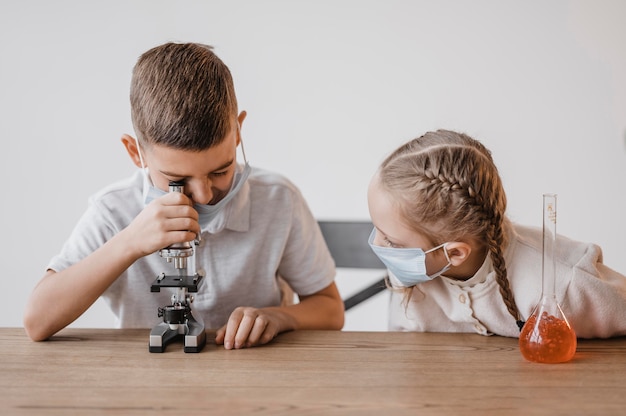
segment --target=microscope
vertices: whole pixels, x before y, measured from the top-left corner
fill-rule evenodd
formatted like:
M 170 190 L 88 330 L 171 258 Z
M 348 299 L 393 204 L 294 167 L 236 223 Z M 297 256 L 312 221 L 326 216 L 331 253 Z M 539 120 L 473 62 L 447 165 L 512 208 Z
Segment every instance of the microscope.
M 193 274 L 189 275 L 188 259 L 196 254 L 194 246 L 198 244 L 199 240 L 194 241 L 174 244 L 159 251 L 160 256 L 165 259 L 167 263 L 173 263 L 177 274 L 171 275 L 159 274 L 151 286 L 151 292 L 160 292 L 161 288 L 174 288 L 175 292 L 171 295 L 171 304 L 158 308 L 158 316 L 164 319 L 150 331 L 149 348 L 150 353 L 164 352 L 166 345 L 175 340 L 184 338 L 184 353 L 200 352 L 206 343 L 206 332 L 203 324 L 195 320 L 191 311 L 191 304 L 194 298 L 188 293 L 197 293 L 198 285 L 202 277 L 193 269 Z M 169 186 L 169 192 L 183 192 L 183 182 L 170 181 Z

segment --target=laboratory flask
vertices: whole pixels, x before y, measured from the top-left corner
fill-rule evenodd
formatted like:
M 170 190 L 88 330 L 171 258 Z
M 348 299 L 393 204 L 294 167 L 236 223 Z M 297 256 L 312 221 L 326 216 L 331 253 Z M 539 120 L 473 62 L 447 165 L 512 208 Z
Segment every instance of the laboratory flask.
M 524 358 L 531 362 L 546 363 L 562 363 L 571 360 L 575 354 L 577 343 L 576 335 L 564 314 L 557 300 L 555 291 L 556 283 L 556 262 L 555 258 L 557 241 L 556 226 L 556 194 L 543 194 L 543 243 L 542 274 L 542 291 L 541 298 L 522 328 L 519 339 L 519 347 Z

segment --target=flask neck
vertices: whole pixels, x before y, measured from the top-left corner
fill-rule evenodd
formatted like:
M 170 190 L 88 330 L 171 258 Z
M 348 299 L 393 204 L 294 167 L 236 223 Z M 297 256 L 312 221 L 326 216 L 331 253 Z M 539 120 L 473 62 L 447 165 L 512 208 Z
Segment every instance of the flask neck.
M 555 259 L 556 249 L 556 194 L 544 194 L 543 199 L 544 204 L 543 217 L 543 232 L 542 263 L 542 295 L 545 296 L 553 297 L 555 293 L 555 275 L 556 263 Z

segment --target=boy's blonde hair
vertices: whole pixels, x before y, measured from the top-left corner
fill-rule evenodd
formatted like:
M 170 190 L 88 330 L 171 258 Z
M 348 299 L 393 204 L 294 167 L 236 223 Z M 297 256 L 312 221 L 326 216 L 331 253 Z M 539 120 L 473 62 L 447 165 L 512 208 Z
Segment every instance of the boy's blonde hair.
M 430 238 L 433 247 L 449 241 L 471 240 L 486 247 L 490 254 L 502 297 L 510 314 L 514 317 L 519 327 L 523 325 L 507 277 L 507 271 L 503 255 L 503 251 L 507 243 L 508 220 L 506 216 L 506 197 L 502 182 L 489 150 L 478 141 L 464 134 L 446 130 L 438 130 L 423 135 L 404 144 L 385 159 L 378 172 L 381 186 L 397 201 L 402 216 L 408 226 Z
M 237 115 L 237 104 L 232 77 L 228 68 L 213 52 L 211 46 L 195 43 L 167 43 L 148 50 L 140 56 L 133 70 L 130 93 L 131 113 L 134 128 L 138 139 L 143 145 L 157 144 L 178 149 L 201 151 L 221 143 L 228 134 Z

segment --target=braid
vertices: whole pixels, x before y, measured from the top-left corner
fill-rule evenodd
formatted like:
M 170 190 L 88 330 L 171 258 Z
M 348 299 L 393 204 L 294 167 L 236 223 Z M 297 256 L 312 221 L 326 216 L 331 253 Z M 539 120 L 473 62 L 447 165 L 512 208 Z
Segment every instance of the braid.
M 433 245 L 464 238 L 473 238 L 484 244 L 490 254 L 502 298 L 509 312 L 521 328 L 522 322 L 509 284 L 503 250 L 507 243 L 504 228 L 508 221 L 505 215 L 506 197 L 499 174 L 489 151 L 479 142 L 464 134 L 439 129 L 409 142 L 392 153 L 383 163 L 380 170 L 381 184 L 400 201 L 400 208 L 404 217 L 412 227 L 431 238 Z M 442 223 L 448 224 L 445 230 L 439 229 Z
M 520 330 L 523 328 L 524 323 L 519 312 L 514 298 L 512 293 L 507 275 L 507 271 L 502 251 L 502 247 L 505 245 L 505 241 L 501 226 L 496 225 L 491 229 L 489 233 L 492 237 L 489 241 L 489 249 L 493 266 L 496 273 L 496 280 L 499 286 L 501 295 L 508 311 L 515 320 Z M 496 224 L 501 224 L 501 220 L 500 222 L 496 222 Z
M 483 175 L 483 183 L 477 183 L 481 192 L 476 193 L 476 201 L 481 207 L 482 212 L 485 214 L 488 225 L 486 229 L 485 236 L 491 259 L 496 275 L 496 280 L 499 286 L 500 293 L 509 313 L 515 320 L 520 330 L 523 325 L 514 297 L 509 284 L 508 275 L 503 253 L 503 247 L 507 245 L 506 237 L 504 233 L 504 225 L 507 220 L 504 214 L 504 209 L 506 205 L 499 200 L 503 198 L 504 192 L 500 193 L 501 187 L 499 178 L 496 171 L 488 175 Z

